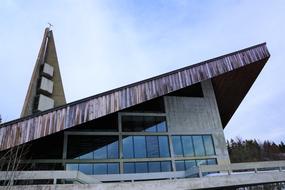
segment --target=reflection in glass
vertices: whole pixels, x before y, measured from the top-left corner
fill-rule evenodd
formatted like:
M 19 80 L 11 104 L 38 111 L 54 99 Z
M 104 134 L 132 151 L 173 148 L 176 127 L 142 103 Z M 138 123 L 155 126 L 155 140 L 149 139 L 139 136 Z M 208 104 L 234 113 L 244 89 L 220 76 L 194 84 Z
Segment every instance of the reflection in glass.
M 108 170 L 108 174 L 119 174 L 120 173 L 119 170 L 119 163 L 109 163 L 107 164 Z
M 81 160 L 88 159 L 105 159 L 112 158 L 110 159 L 118 158 L 118 136 L 109 136 L 89 135 L 68 135 L 67 152 L 67 159 L 83 159 Z
M 176 171 L 184 171 L 185 170 L 185 166 L 184 161 L 175 161 Z
M 79 159 L 93 159 L 93 152 L 90 152 L 86 154 L 80 156 Z
M 147 173 L 148 171 L 147 163 L 145 162 L 137 162 L 136 164 L 135 162 L 135 167 L 136 173 Z
M 66 170 L 78 170 L 78 164 L 66 164 Z
M 134 153 L 133 140 L 132 136 L 128 136 L 130 137 L 124 137 L 123 140 L 123 157 L 126 158 L 132 158 L 134 157 Z
M 201 160 L 203 159 L 199 160 L 196 160 L 197 164 L 197 166 L 202 165 L 207 165 L 207 160 Z
M 134 139 L 134 146 L 135 154 L 135 158 L 145 158 L 146 156 L 146 147 L 145 136 L 135 136 L 133 137 Z
M 169 161 L 164 161 L 162 162 L 161 163 L 161 172 L 167 172 L 172 171 L 171 162 Z
M 204 156 L 205 154 L 205 152 L 203 142 L 202 136 L 193 136 L 193 142 L 195 149 L 195 156 Z
M 161 171 L 160 162 L 148 162 L 148 165 L 149 169 L 148 167 L 149 171 L 148 170 L 149 173 L 154 172 L 160 172 Z
M 123 139 L 123 157 L 126 158 L 145 158 L 164 157 L 168 157 L 170 156 L 169 149 L 168 137 L 166 136 L 124 136 Z
M 207 159 L 207 164 L 210 165 L 216 165 L 217 163 L 216 159 Z
M 113 143 L 108 145 L 107 150 L 108 148 L 107 154 L 108 152 L 108 156 L 106 156 L 110 159 L 115 159 L 119 157 L 118 154 L 118 141 L 117 141 Z
M 100 175 L 105 174 L 107 174 L 107 164 L 105 163 L 98 163 L 94 164 L 94 174 Z
M 151 158 L 154 157 L 159 157 L 159 150 L 158 137 L 156 136 L 146 136 L 147 152 L 147 157 Z
M 107 147 L 105 146 L 103 147 L 98 149 L 94 151 L 94 159 L 106 159 L 107 157 Z
M 204 165 L 215 165 L 217 163 L 216 160 L 217 159 L 206 159 L 208 160 L 202 159 L 198 159 L 200 160 L 183 160 L 175 161 L 176 171 L 181 171 L 188 170 L 195 167 L 195 166 Z
M 181 136 L 182 144 L 183 144 L 183 148 L 184 156 L 194 156 L 194 150 L 192 141 L 192 137 L 190 136 Z
M 166 123 L 167 122 L 163 121 L 157 124 L 157 132 L 166 132 L 167 130 Z
M 172 136 L 172 139 L 174 151 L 175 156 L 183 156 L 183 152 L 182 147 L 180 136 Z
M 206 155 L 214 155 L 215 153 L 213 143 L 212 137 L 209 135 L 204 135 L 203 138 L 205 148 L 206 152 Z
M 164 116 L 132 116 L 128 115 L 130 116 L 122 116 L 122 128 L 123 132 L 144 132 L 142 131 L 149 132 L 166 132 L 167 130 L 166 121 L 166 117 Z
M 158 136 L 159 144 L 159 149 L 160 157 L 169 157 L 170 155 L 169 150 L 169 146 L 168 137 L 166 136 Z
M 79 164 L 79 171 L 80 171 L 85 174 L 90 175 L 94 174 L 93 173 L 93 171 L 92 164 Z
M 124 163 L 124 173 L 135 173 L 135 164 L 133 163 Z
M 185 166 L 186 170 L 190 169 L 196 166 L 196 161 L 194 160 L 186 160 L 185 162 Z
M 124 166 L 124 173 L 144 173 L 161 172 L 167 172 L 172 171 L 171 161 L 166 161 L 158 162 L 160 161 L 156 161 L 154 162 L 135 162 L 137 163 L 130 162 L 124 163 L 123 168 Z

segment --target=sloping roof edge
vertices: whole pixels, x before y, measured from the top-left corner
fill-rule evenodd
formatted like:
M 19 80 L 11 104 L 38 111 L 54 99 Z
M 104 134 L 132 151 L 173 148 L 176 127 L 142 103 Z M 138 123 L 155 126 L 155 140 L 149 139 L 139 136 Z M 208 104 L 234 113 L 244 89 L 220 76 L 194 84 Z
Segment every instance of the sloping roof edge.
M 0 151 L 61 131 L 86 122 L 121 110 L 169 93 L 189 86 L 207 79 L 212 79 L 218 76 L 241 68 L 253 63 L 257 63 L 263 60 L 266 60 L 259 64 L 265 64 L 270 55 L 265 42 L 251 47 L 228 54 L 205 61 L 154 77 L 93 96 L 36 114 L 9 122 L 5 123 L 0 126 Z M 258 72 L 255 77 L 260 73 Z

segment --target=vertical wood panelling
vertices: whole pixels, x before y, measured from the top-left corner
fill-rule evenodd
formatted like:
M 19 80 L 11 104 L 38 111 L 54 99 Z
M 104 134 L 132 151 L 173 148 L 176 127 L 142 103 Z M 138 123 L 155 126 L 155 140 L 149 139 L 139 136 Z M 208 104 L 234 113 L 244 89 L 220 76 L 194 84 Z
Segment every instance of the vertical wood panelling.
M 264 43 L 263 44 L 210 60 L 156 77 L 143 81 L 102 94 L 90 98 L 76 103 L 72 103 L 65 106 L 48 111 L 41 114 L 8 123 L 1 125 L 0 132 L 0 150 L 4 150 L 17 145 L 22 144 L 65 129 L 78 125 L 83 123 L 115 112 L 143 102 L 164 95 L 168 93 L 214 77 L 247 65 L 253 63 L 263 60 L 268 59 L 270 55 Z

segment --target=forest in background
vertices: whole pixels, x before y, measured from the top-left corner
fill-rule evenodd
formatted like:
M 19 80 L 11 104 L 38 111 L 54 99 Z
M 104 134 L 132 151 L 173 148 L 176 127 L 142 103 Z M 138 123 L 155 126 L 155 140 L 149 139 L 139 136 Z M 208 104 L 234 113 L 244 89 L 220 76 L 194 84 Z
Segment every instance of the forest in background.
M 227 141 L 228 152 L 229 152 L 231 162 L 233 163 L 246 162 L 265 161 L 280 160 L 285 160 L 285 145 L 282 141 L 278 144 L 275 143 L 271 141 L 265 140 L 267 141 L 251 140 L 244 140 L 240 138 L 235 138 L 237 139 L 232 139 Z

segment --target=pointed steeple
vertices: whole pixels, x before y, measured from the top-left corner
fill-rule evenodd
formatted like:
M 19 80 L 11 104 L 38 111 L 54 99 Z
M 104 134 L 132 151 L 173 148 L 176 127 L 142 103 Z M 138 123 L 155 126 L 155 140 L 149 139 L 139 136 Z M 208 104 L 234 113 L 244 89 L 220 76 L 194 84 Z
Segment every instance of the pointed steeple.
M 21 113 L 21 117 L 23 117 L 42 111 L 56 107 L 61 105 L 66 104 L 66 101 L 62 82 L 59 67 L 56 51 L 54 39 L 52 31 L 50 28 L 46 28 L 44 34 L 43 40 L 40 49 L 36 62 L 29 86 Z

